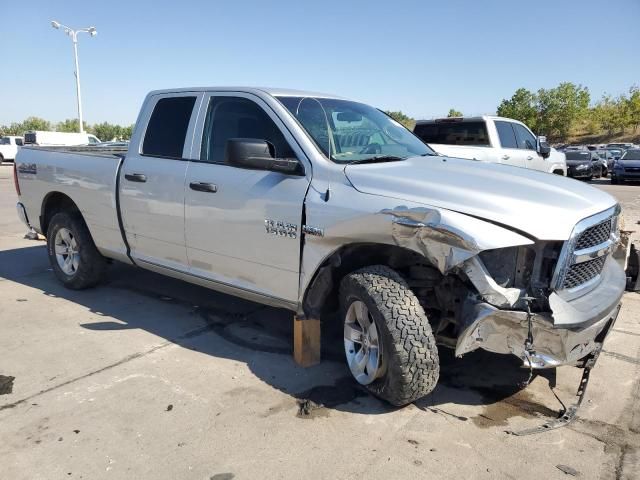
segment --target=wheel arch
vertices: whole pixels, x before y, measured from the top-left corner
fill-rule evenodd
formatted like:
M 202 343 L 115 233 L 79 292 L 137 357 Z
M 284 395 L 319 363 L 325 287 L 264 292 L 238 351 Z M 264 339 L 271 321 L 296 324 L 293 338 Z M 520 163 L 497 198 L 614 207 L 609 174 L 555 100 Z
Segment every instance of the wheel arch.
M 67 194 L 57 191 L 47 193 L 42 202 L 40 216 L 40 226 L 42 234 L 46 235 L 51 220 L 55 214 L 65 211 L 75 213 L 82 215 L 77 205 Z
M 359 242 L 342 245 L 336 249 L 323 260 L 316 269 L 306 285 L 302 300 L 302 307 L 305 315 L 318 318 L 324 314 L 338 309 L 338 291 L 342 278 L 349 273 L 370 265 L 385 265 L 401 274 L 407 269 L 412 266 L 420 265 L 437 271 L 423 255 L 411 249 L 391 244 Z

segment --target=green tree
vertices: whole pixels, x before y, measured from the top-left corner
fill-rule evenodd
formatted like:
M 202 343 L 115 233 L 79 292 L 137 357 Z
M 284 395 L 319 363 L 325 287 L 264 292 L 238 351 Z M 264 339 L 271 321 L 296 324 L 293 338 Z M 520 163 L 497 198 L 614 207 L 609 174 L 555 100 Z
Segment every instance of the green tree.
M 415 125 L 415 119 L 408 116 L 401 111 L 386 111 L 384 112 L 398 122 L 402 124 L 407 128 L 412 130 Z
M 21 130 L 20 135 L 22 135 L 25 131 L 36 130 L 40 130 L 44 131 L 53 130 L 50 122 L 39 117 L 31 116 L 24 120 L 19 126 Z
M 58 123 L 56 126 L 56 131 L 60 132 L 75 133 L 79 132 L 79 127 L 78 129 L 79 124 L 78 119 L 67 119 Z M 84 130 L 86 131 L 90 130 L 88 127 L 87 123 L 83 121 Z
M 568 82 L 564 82 L 551 89 L 539 89 L 537 95 L 538 122 L 536 126 L 538 133 L 544 133 L 553 139 L 562 141 L 566 140 L 571 130 L 576 123 L 586 117 L 589 110 L 590 94 L 586 87 Z
M 448 113 L 447 117 L 451 118 L 452 117 L 462 117 L 463 115 L 463 113 L 462 112 L 455 109 L 451 108 Z
M 538 130 L 538 121 L 537 98 L 535 94 L 524 88 L 518 88 L 510 99 L 503 99 L 497 109 L 497 114 L 502 117 L 511 118 L 522 122 L 531 128 L 534 132 Z
M 132 135 L 133 131 L 135 125 L 133 124 L 126 127 L 122 127 L 122 140 L 130 140 Z
M 115 139 L 119 139 L 123 137 L 123 132 L 124 128 L 118 125 L 110 124 L 108 122 L 104 122 L 99 124 L 93 125 L 92 130 L 97 137 L 103 141 L 110 141 Z
M 629 125 L 633 128 L 635 132 L 640 126 L 640 88 L 637 86 L 632 86 L 629 91 L 628 104 Z

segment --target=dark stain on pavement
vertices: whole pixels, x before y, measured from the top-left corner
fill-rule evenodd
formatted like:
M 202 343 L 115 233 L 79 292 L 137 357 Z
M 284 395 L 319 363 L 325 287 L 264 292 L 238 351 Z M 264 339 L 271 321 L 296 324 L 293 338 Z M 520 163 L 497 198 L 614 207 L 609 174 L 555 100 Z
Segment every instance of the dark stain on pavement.
M 210 477 L 210 480 L 232 480 L 236 476 L 232 473 L 219 473 L 221 474 L 216 474 Z
M 335 385 L 325 385 L 315 386 L 307 390 L 294 395 L 297 399 L 298 410 L 297 415 L 300 418 L 314 418 L 324 416 L 328 416 L 327 408 L 333 409 L 339 406 L 353 401 L 360 397 L 365 397 L 369 394 L 357 384 L 354 380 L 349 377 L 344 377 L 336 381 Z
M 8 376 L 0 375 L 0 395 L 11 394 L 13 390 L 13 382 L 16 378 L 12 376 Z
M 488 404 L 483 407 L 483 412 L 476 416 L 471 418 L 472 422 L 477 426 L 481 428 L 488 428 L 498 426 L 507 426 L 509 419 L 514 417 L 531 418 L 556 418 L 559 412 L 538 403 L 534 401 L 530 393 L 525 390 L 522 390 L 497 402 Z M 484 397 L 487 401 L 491 401 L 495 394 L 492 389 L 487 393 L 485 389 L 476 387 L 476 389 L 484 393 Z

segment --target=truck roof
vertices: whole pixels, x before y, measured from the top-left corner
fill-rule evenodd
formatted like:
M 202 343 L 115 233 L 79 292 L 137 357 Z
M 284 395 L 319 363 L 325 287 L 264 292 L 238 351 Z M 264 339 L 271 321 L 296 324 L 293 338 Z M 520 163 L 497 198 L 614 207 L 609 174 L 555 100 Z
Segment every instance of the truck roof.
M 273 96 L 308 97 L 340 99 L 345 99 L 336 95 L 323 93 L 299 90 L 278 88 L 260 87 L 226 86 L 222 87 L 198 87 L 176 88 L 163 89 L 151 91 L 149 95 L 172 93 L 191 92 L 214 91 L 225 91 L 240 92 L 258 94 L 267 94 Z
M 521 123 L 519 121 L 509 118 L 492 115 L 481 115 L 483 116 L 457 117 L 444 117 L 436 118 L 428 120 L 417 120 L 415 124 L 427 124 L 431 123 L 447 121 L 452 122 L 459 121 L 463 122 L 472 121 L 501 120 L 505 121 Z

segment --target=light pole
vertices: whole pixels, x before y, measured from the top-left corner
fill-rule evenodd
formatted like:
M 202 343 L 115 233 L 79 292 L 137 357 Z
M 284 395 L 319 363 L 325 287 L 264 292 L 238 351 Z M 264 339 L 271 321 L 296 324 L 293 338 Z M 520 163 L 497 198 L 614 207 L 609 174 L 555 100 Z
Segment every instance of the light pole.
M 78 33 L 87 33 L 93 36 L 97 35 L 97 31 L 95 27 L 91 27 L 74 30 L 54 20 L 51 22 L 51 26 L 56 29 L 62 28 L 67 35 L 72 39 L 74 49 L 75 67 L 76 86 L 77 92 L 77 104 L 79 124 L 79 128 L 80 134 L 84 132 L 83 124 L 81 94 L 80 79 L 77 44 L 77 37 Z

